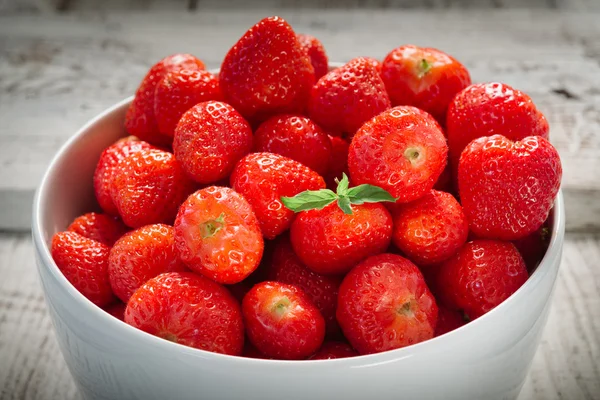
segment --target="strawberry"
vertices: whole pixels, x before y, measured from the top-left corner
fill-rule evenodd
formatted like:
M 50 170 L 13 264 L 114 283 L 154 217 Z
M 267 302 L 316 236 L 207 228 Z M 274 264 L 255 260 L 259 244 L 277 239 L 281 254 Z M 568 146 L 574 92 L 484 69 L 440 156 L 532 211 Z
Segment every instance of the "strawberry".
M 529 273 L 533 272 L 542 260 L 549 245 L 550 239 L 550 229 L 544 224 L 539 229 L 527 236 L 521 239 L 519 239 L 513 242 L 519 251 L 525 262 Z
M 414 202 L 397 205 L 393 217 L 394 226 L 393 233 L 393 242 L 406 256 L 421 267 L 439 263 L 451 257 L 466 242 L 468 234 L 468 223 L 461 206 L 451 194 L 434 190 Z
M 400 348 L 432 338 L 436 324 L 438 310 L 434 297 L 430 292 L 418 268 L 408 260 L 400 256 L 391 254 L 382 254 L 366 259 L 347 274 L 341 285 L 338 300 L 337 318 L 347 339 L 360 354 L 370 354 Z
M 320 275 L 307 268 L 300 260 L 293 251 L 290 240 L 287 236 L 282 236 L 277 242 L 272 258 L 268 276 L 268 280 L 294 285 L 300 288 L 310 299 L 314 305 L 318 308 L 325 320 L 327 333 L 332 335 L 339 332 L 339 327 L 337 323 L 335 315 L 337 304 L 337 298 L 338 290 L 341 280 L 337 277 Z
M 435 330 L 435 337 L 440 336 L 444 334 L 452 331 L 464 325 L 465 323 L 463 316 L 459 312 L 450 309 L 442 305 L 438 304 L 438 318 Z
M 251 343 L 247 342 L 246 342 L 242 355 L 242 356 L 247 358 L 262 359 L 273 359 L 271 358 L 266 356 L 257 350 Z
M 125 304 L 120 301 L 118 301 L 104 308 L 104 311 L 123 322 L 124 320 L 124 315 L 126 307 L 126 304 Z
M 530 136 L 540 136 L 548 139 L 549 131 L 549 126 L 545 117 L 536 107 L 528 95 L 505 84 L 495 82 L 474 84 L 457 94 L 448 107 L 446 123 L 448 142 L 451 160 L 456 164 L 464 148 L 473 140 L 482 137 L 500 134 L 515 142 Z
M 148 280 L 164 272 L 183 272 L 188 270 L 178 257 L 175 246 L 174 231 L 172 227 L 164 224 L 153 224 L 131 231 L 117 241 L 110 251 L 108 271 L 111 286 L 116 296 L 126 303 L 134 292 Z
M 327 134 L 322 131 L 313 121 L 306 117 L 287 114 L 275 116 L 261 124 L 255 132 L 254 141 L 254 151 L 276 153 L 300 162 L 321 175 L 327 172 L 331 150 L 331 142 Z
M 100 242 L 108 246 L 112 246 L 128 229 L 118 218 L 99 213 L 91 212 L 77 217 L 69 226 L 66 230 L 78 233 L 83 236 Z
M 349 149 L 348 162 L 350 175 L 354 184 L 369 184 L 379 186 L 398 198 L 401 203 L 416 200 L 431 190 L 446 165 L 448 151 L 445 138 L 437 122 L 427 113 L 411 106 L 399 106 L 380 114 L 363 125 L 353 138 Z
M 348 172 L 348 158 L 349 142 L 340 137 L 330 135 L 329 137 L 331 144 L 331 155 L 329 159 L 328 170 L 324 177 L 328 188 L 334 190 L 337 186 L 336 178 L 338 180 L 342 179 L 342 175 Z
M 102 153 L 96 167 L 93 180 L 96 198 L 100 206 L 105 213 L 112 215 L 118 215 L 118 210 L 113 201 L 111 194 L 113 177 L 115 173 L 117 164 L 124 158 L 133 153 L 143 150 L 153 149 L 153 146 L 146 142 L 138 140 L 135 136 L 131 136 L 120 140 L 105 149 Z
M 305 190 L 314 190 L 326 187 L 323 178 L 307 167 L 296 161 L 280 155 L 269 153 L 252 153 L 242 159 L 236 166 L 230 178 L 232 188 L 244 196 L 251 205 L 259 221 L 262 234 L 268 239 L 272 239 L 289 228 L 294 216 L 293 212 L 285 208 L 280 200 L 281 196 L 293 196 Z
M 330 341 L 324 343 L 321 347 L 314 355 L 309 358 L 312 360 L 316 360 L 335 359 L 353 357 L 358 355 L 354 349 L 348 344 L 343 342 Z
M 300 212 L 292 224 L 290 237 L 295 252 L 307 267 L 320 274 L 344 274 L 366 257 L 383 252 L 390 244 L 392 232 L 392 219 L 386 208 L 380 204 L 372 204 L 381 201 L 394 201 L 395 199 L 382 189 L 368 185 L 348 188 L 348 178 L 344 175 L 335 193 L 328 189 L 304 192 L 292 198 L 282 198 L 285 206 L 296 212 Z
M 463 311 L 469 321 L 478 318 L 497 306 L 523 285 L 528 277 L 526 266 L 516 247 L 512 243 L 493 240 L 475 240 L 468 243 L 456 254 L 442 265 L 437 275 L 437 285 L 441 300 L 452 309 Z
M 204 277 L 192 273 L 172 272 L 162 274 L 149 280 L 132 295 L 125 312 L 125 322 L 145 332 L 183 345 L 213 352 L 240 356 L 244 345 L 244 329 L 240 307 L 237 302 L 224 287 Z
M 469 221 L 470 228 L 477 237 L 506 240 L 518 240 L 538 230 L 547 218 L 560 187 L 562 169 L 559 155 L 554 147 L 544 138 L 537 136 L 527 137 L 521 141 L 515 142 L 501 135 L 476 139 L 462 153 L 458 168 L 458 183 L 460 196 L 466 217 Z
M 257 268 L 262 257 L 264 245 L 258 222 L 249 203 L 239 194 L 230 188 L 212 186 L 198 191 L 188 197 L 179 210 L 174 226 L 176 246 L 181 260 L 185 263 L 194 271 L 204 275 L 220 283 L 233 284 L 242 281 Z
M 380 76 L 381 76 L 382 72 L 382 63 L 378 60 L 374 58 L 370 57 L 362 57 L 375 68 Z
M 450 193 L 454 193 L 455 189 L 454 185 L 455 183 L 452 176 L 452 171 L 450 163 L 447 163 L 444 169 L 434 185 L 434 189 L 441 191 Z
M 109 283 L 108 269 L 109 247 L 95 240 L 90 239 L 75 232 L 61 232 L 54 235 L 51 244 L 51 254 L 58 268 L 69 282 L 84 296 L 99 307 L 104 307 L 116 300 Z
M 315 78 L 318 79 L 328 72 L 328 59 L 323 45 L 316 37 L 305 34 L 297 34 L 297 38 L 302 48 L 309 57 L 314 70 Z
M 411 45 L 405 45 L 392 50 L 385 58 L 382 65 L 382 77 L 393 106 L 404 105 L 411 105 L 419 108 L 433 115 L 440 123 L 444 125 L 447 107 L 456 94 L 472 83 L 469 73 L 462 64 L 447 54 L 434 48 L 424 48 Z
M 174 218 L 181 203 L 193 189 L 193 184 L 185 175 L 184 171 L 171 153 L 159 150 L 141 150 L 121 160 L 115 167 L 111 190 L 111 196 L 124 223 L 133 228 L 155 223 L 171 223 Z
M 309 116 L 318 124 L 331 133 L 335 133 L 339 136 L 342 132 L 354 133 L 360 128 L 362 124 L 378 114 L 390 108 L 390 101 L 385 89 L 383 82 L 373 64 L 361 57 L 352 60 L 343 66 L 333 70 L 319 79 L 312 89 L 309 104 Z
M 242 310 L 247 334 L 251 343 L 265 356 L 280 359 L 302 359 L 308 357 L 318 349 L 323 342 L 325 331 L 325 321 L 317 309 L 302 290 L 293 285 L 267 281 L 254 286 L 243 299 Z
M 192 107 L 199 103 L 214 100 L 218 101 L 222 100 L 222 96 L 219 86 L 219 81 L 217 77 L 209 72 L 201 70 L 180 69 L 166 73 L 161 81 L 159 81 L 156 87 L 154 106 L 154 113 L 159 131 L 166 136 L 173 137 L 176 126 L 183 114 Z
M 205 66 L 200 60 L 189 54 L 176 54 L 167 57 L 161 60 L 152 67 L 143 79 L 136 92 L 135 98 L 130 105 L 125 118 L 125 127 L 127 132 L 153 144 L 161 146 L 165 146 L 171 144 L 172 138 L 166 135 L 161 134 L 154 113 L 156 87 L 163 78 L 166 73 L 180 69 L 197 70 L 204 70 Z
M 238 160 L 251 151 L 252 147 L 252 131 L 250 126 L 239 113 L 226 103 L 211 101 L 198 104 L 184 114 L 176 128 L 173 146 L 175 156 L 189 177 L 199 183 L 206 184 L 217 182 L 229 176 Z
M 252 120 L 264 120 L 272 115 L 280 113 L 296 113 L 305 110 L 311 87 L 315 80 L 315 74 L 309 58 L 289 24 L 280 17 L 270 17 L 262 20 L 247 31 L 229 51 L 225 57 L 220 70 L 220 80 L 221 88 L 226 100 L 230 104 L 246 118 Z

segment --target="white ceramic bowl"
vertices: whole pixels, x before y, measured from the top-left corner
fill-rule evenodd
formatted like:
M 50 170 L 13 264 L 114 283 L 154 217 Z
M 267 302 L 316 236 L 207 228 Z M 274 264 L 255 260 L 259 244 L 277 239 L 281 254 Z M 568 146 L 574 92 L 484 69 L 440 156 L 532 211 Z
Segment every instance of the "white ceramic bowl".
M 92 175 L 102 150 L 125 134 L 123 127 L 125 112 L 131 99 L 127 99 L 94 118 L 64 145 L 53 160 L 43 178 L 34 203 L 32 228 L 39 274 L 62 353 L 81 392 L 86 399 L 259 399 L 264 400 L 329 399 L 515 399 L 520 391 L 545 325 L 561 256 L 565 225 L 563 200 L 560 194 L 551 216 L 552 236 L 550 246 L 540 266 L 517 292 L 498 307 L 482 317 L 446 335 L 405 348 L 378 354 L 345 359 L 314 361 L 283 361 L 250 359 L 223 355 L 189 348 L 155 337 L 131 327 L 102 311 L 75 290 L 61 273 L 51 258 L 49 244 L 54 233 L 64 230 L 75 217 L 90 210 L 93 200 Z

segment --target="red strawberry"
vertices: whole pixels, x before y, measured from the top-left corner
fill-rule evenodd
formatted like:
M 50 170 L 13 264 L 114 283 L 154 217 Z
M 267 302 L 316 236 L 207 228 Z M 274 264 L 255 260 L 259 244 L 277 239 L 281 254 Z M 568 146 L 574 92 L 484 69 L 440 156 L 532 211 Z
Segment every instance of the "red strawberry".
M 541 136 L 547 139 L 549 132 L 549 126 L 545 117 L 536 107 L 528 95 L 505 84 L 499 83 L 480 83 L 471 85 L 455 96 L 448 108 L 446 125 L 450 155 L 454 162 L 458 162 L 461 152 L 471 141 L 480 137 L 489 136 L 500 134 L 515 142 L 529 136 Z
M 449 309 L 446 307 L 438 304 L 438 318 L 435 330 L 435 337 L 440 336 L 444 334 L 452 331 L 464 325 L 465 323 L 463 316 L 458 312 L 454 310 Z
M 370 57 L 363 57 L 366 61 L 370 63 L 377 71 L 380 76 L 381 76 L 382 72 L 382 63 L 378 60 L 374 58 Z
M 328 72 L 328 59 L 323 45 L 316 37 L 305 34 L 297 34 L 298 40 L 302 48 L 308 56 L 313 67 L 316 79 L 318 79 Z
M 370 354 L 400 348 L 432 338 L 436 324 L 438 311 L 436 303 L 417 267 L 407 259 L 393 254 L 381 254 L 367 259 L 351 270 L 342 282 L 338 299 L 337 318 L 347 339 L 360 354 Z
M 145 332 L 183 345 L 214 352 L 233 355 L 241 355 L 244 343 L 244 329 L 240 307 L 237 302 L 224 287 L 204 277 L 190 273 L 172 272 L 162 274 L 149 280 L 132 295 L 125 312 L 125 322 Z
M 380 114 L 363 125 L 353 138 L 349 149 L 348 164 L 353 184 L 369 184 L 379 186 L 388 191 L 402 203 L 416 200 L 431 190 L 446 165 L 448 151 L 445 138 L 437 122 L 428 114 L 416 108 L 408 106 L 399 106 Z
M 529 273 L 533 272 L 543 258 L 549 245 L 550 239 L 550 229 L 546 226 L 542 225 L 539 229 L 527 236 L 521 239 L 519 239 L 513 242 L 519 251 L 525 262 Z
M 233 284 L 242 281 L 257 268 L 262 257 L 264 245 L 258 222 L 249 203 L 239 194 L 230 188 L 212 186 L 198 191 L 193 194 L 182 204 L 175 222 L 175 239 L 180 258 L 194 271 L 202 274 L 220 283 Z
M 193 189 L 193 184 L 186 176 L 179 164 L 171 153 L 159 150 L 141 150 L 126 157 L 115 166 L 111 190 L 111 196 L 125 224 L 133 228 L 155 223 L 171 223 L 174 218 L 181 203 Z
M 211 101 L 196 105 L 184 114 L 176 128 L 173 146 L 175 156 L 189 176 L 196 181 L 203 184 L 213 183 L 228 177 L 239 159 L 252 150 L 252 131 L 250 126 L 239 113 L 226 103 Z
M 97 241 L 85 237 L 75 232 L 61 232 L 54 235 L 51 246 L 51 254 L 57 266 L 66 278 L 81 294 L 100 307 L 111 304 L 115 299 L 109 283 L 108 268 L 109 247 Z
M 251 343 L 247 342 L 246 342 L 242 355 L 242 356 L 247 358 L 262 359 L 270 359 L 272 358 L 266 356 L 257 350 Z
M 120 301 L 118 301 L 109 306 L 104 308 L 104 311 L 116 318 L 122 321 L 124 321 L 124 315 L 126 307 L 126 304 L 125 304 Z
M 562 172 L 560 158 L 556 150 L 547 140 L 537 136 L 528 137 L 519 142 L 513 142 L 500 134 L 475 140 L 464 150 L 461 156 L 458 171 L 458 182 L 461 201 L 471 229 L 477 237 L 507 240 L 521 239 L 539 229 L 547 218 L 560 187 Z
M 132 136 L 127 138 L 122 139 L 105 149 L 101 155 L 95 170 L 93 181 L 96 198 L 100 206 L 107 214 L 118 215 L 118 211 L 111 197 L 111 192 L 113 177 L 116 171 L 116 167 L 120 160 L 138 151 L 152 149 L 153 146 Z
M 434 186 L 435 190 L 451 193 L 455 192 L 454 182 L 452 176 L 452 170 L 449 162 L 446 166 L 437 180 Z
M 196 104 L 212 100 L 222 101 L 222 95 L 219 86 L 219 82 L 218 78 L 209 72 L 202 70 L 196 70 L 182 69 L 166 73 L 161 81 L 159 81 L 156 88 L 154 104 L 154 111 L 159 131 L 163 134 L 172 137 L 174 136 L 175 127 L 184 113 Z
M 296 286 L 267 281 L 256 285 L 244 298 L 242 305 L 242 310 L 247 334 L 250 341 L 259 351 L 268 357 L 280 359 L 302 359 L 308 357 L 318 349 L 323 342 L 325 331 L 325 322 L 318 310 L 311 302 L 306 294 Z
M 289 239 L 286 235 L 278 240 L 273 254 L 271 266 L 269 272 L 268 279 L 282 283 L 295 285 L 305 292 L 315 306 L 318 308 L 325 320 L 328 334 L 335 334 L 339 332 L 339 327 L 337 323 L 335 314 L 337 305 L 337 299 L 338 289 L 341 282 L 340 278 L 336 277 L 320 275 L 307 268 L 296 255 L 293 250 Z
M 145 226 L 128 233 L 116 242 L 110 252 L 108 269 L 111 286 L 114 292 L 125 304 L 134 292 L 148 280 L 164 272 L 183 272 L 188 270 L 180 260 L 175 249 L 174 231 L 172 227 L 164 224 L 156 224 Z
M 341 180 L 343 174 L 348 172 L 348 157 L 349 143 L 341 137 L 333 136 L 329 136 L 331 144 L 331 155 L 329 160 L 328 171 L 324 177 L 328 188 L 334 190 L 337 186 L 336 179 Z
M 289 228 L 294 216 L 293 212 L 284 207 L 280 199 L 283 196 L 293 196 L 303 191 L 320 189 L 326 187 L 323 178 L 307 167 L 296 161 L 280 155 L 269 153 L 252 153 L 242 159 L 236 166 L 231 176 L 231 186 L 246 198 L 251 205 L 259 221 L 262 233 L 267 239 L 272 239 Z
M 254 151 L 276 153 L 300 162 L 323 176 L 328 170 L 329 159 L 331 155 L 331 142 L 327 134 L 322 131 L 313 121 L 306 117 L 287 114 L 273 117 L 259 126 L 255 133 L 254 142 Z
M 393 242 L 407 257 L 420 266 L 427 266 L 441 262 L 449 258 L 459 250 L 467 240 L 468 232 L 468 223 L 461 206 L 451 194 L 434 190 L 419 199 L 407 204 L 397 204 L 393 217 L 394 226 L 393 235 Z
M 390 101 L 385 89 L 383 82 L 376 69 L 371 63 L 363 58 L 356 58 L 343 66 L 331 71 L 320 79 L 312 89 L 309 104 L 309 114 L 312 120 L 328 131 L 338 134 L 345 132 L 352 133 L 359 129 L 363 123 L 380 113 L 390 108 Z
M 274 114 L 300 112 L 305 109 L 311 88 L 315 80 L 314 71 L 309 58 L 296 37 L 295 33 L 286 21 L 279 17 L 270 17 L 262 20 L 247 31 L 235 45 L 228 52 L 221 66 L 220 75 L 221 88 L 226 100 L 230 104 L 246 118 L 254 120 L 263 120 Z
M 204 70 L 205 66 L 200 60 L 189 54 L 176 54 L 167 57 L 161 60 L 152 67 L 142 81 L 136 92 L 135 98 L 130 105 L 126 115 L 125 126 L 127 132 L 153 144 L 164 146 L 169 145 L 172 140 L 169 136 L 164 135 L 160 133 L 155 117 L 154 111 L 155 103 L 155 93 L 157 85 L 163 78 L 166 73 L 180 69 L 197 70 Z
M 312 360 L 316 360 L 335 359 L 353 357 L 358 355 L 354 349 L 348 344 L 343 342 L 330 341 L 324 343 L 321 347 L 314 355 L 309 358 Z
M 77 217 L 69 226 L 66 230 L 78 233 L 83 236 L 100 242 L 108 246 L 112 246 L 128 229 L 118 218 L 103 214 L 92 212 Z
M 437 286 L 441 300 L 448 306 L 455 310 L 461 310 L 471 320 L 478 318 L 497 306 L 523 285 L 528 277 L 526 266 L 517 249 L 512 243 L 492 240 L 475 240 L 466 244 L 457 254 L 443 264 L 437 275 Z
M 402 105 L 411 105 L 419 108 L 433 115 L 440 123 L 444 123 L 448 106 L 456 94 L 466 87 L 471 84 L 470 75 L 466 68 L 454 58 L 443 52 L 433 48 L 424 48 L 411 45 L 405 45 L 392 50 L 383 61 L 382 70 L 382 77 L 393 106 Z
M 301 211 L 292 224 L 290 238 L 295 252 L 305 265 L 319 274 L 343 274 L 365 258 L 385 251 L 390 244 L 392 232 L 392 219 L 386 208 L 380 204 L 371 204 L 380 201 L 391 201 L 395 199 L 380 188 L 365 185 L 348 189 L 348 178 L 344 175 L 337 188 L 337 194 L 327 189 L 318 191 L 301 193 L 293 198 L 283 198 L 284 204 L 293 211 Z

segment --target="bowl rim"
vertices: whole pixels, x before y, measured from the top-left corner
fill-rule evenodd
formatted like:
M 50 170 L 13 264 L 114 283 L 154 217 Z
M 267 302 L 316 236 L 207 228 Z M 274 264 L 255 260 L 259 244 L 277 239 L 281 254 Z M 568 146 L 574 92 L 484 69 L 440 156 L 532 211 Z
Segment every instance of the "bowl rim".
M 415 356 L 422 352 L 431 351 L 444 346 L 462 332 L 474 329 L 517 302 L 540 283 L 546 275 L 558 269 L 560 261 L 554 261 L 561 253 L 565 230 L 565 215 L 562 191 L 558 193 L 550 215 L 553 220 L 550 243 L 543 258 L 535 270 L 518 290 L 498 306 L 481 317 L 446 334 L 402 348 L 368 355 L 361 355 L 349 358 L 320 360 L 285 360 L 259 359 L 227 355 L 189 347 L 160 338 L 135 328 L 112 316 L 94 304 L 75 289 L 60 271 L 52 258 L 48 243 L 44 239 L 43 231 L 42 204 L 50 192 L 49 177 L 68 151 L 84 140 L 88 129 L 103 119 L 127 107 L 134 97 L 130 96 L 108 108 L 90 120 L 62 145 L 49 164 L 37 189 L 33 204 L 32 229 L 32 239 L 38 255 L 38 271 L 41 276 L 42 268 L 46 269 L 49 275 L 68 296 L 82 307 L 86 313 L 90 313 L 109 328 L 121 331 L 123 335 L 128 335 L 161 351 L 175 352 L 201 358 L 212 362 L 244 364 L 265 366 L 270 365 L 278 366 L 283 364 L 288 368 L 328 368 L 335 363 L 350 368 L 359 368 L 377 364 L 386 363 Z M 553 286 L 555 284 L 557 271 L 555 271 Z

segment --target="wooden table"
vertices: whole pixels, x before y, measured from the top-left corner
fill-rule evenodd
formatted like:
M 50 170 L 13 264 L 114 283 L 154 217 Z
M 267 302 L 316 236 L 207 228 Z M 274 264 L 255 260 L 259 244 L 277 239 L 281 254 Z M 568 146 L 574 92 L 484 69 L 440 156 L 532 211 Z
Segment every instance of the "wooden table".
M 347 11 L 331 0 L 324 3 L 331 8 L 316 9 L 318 2 L 295 2 L 309 7 L 299 10 L 277 0 L 268 1 L 269 10 L 204 10 L 201 1 L 150 1 L 106 2 L 118 6 L 109 11 L 91 1 L 57 2 L 59 8 L 71 8 L 73 12 L 58 13 L 43 0 L 29 0 L 0 12 L 0 232 L 0 325 L 0 387 L 2 399 L 79 398 L 57 346 L 35 271 L 31 241 L 27 232 L 31 197 L 43 171 L 56 149 L 86 121 L 113 103 L 132 94 L 148 66 L 166 54 L 185 51 L 196 54 L 211 67 L 217 67 L 229 47 L 250 26 L 265 15 L 280 14 L 299 31 L 315 34 L 324 42 L 331 60 L 344 61 L 361 54 L 382 58 L 390 49 L 404 43 L 433 46 L 448 51 L 468 66 L 475 81 L 500 80 L 528 92 L 550 120 L 552 140 L 561 153 L 565 169 L 563 185 L 567 207 L 568 235 L 549 322 L 521 397 L 525 399 L 600 399 L 600 136 L 600 8 L 595 1 L 530 1 L 534 10 L 490 9 L 517 1 L 491 1 L 477 4 L 473 1 L 431 1 L 425 4 L 435 10 L 372 9 L 385 3 L 377 1 L 353 1 Z M 415 6 L 418 1 L 406 1 L 401 3 Z

